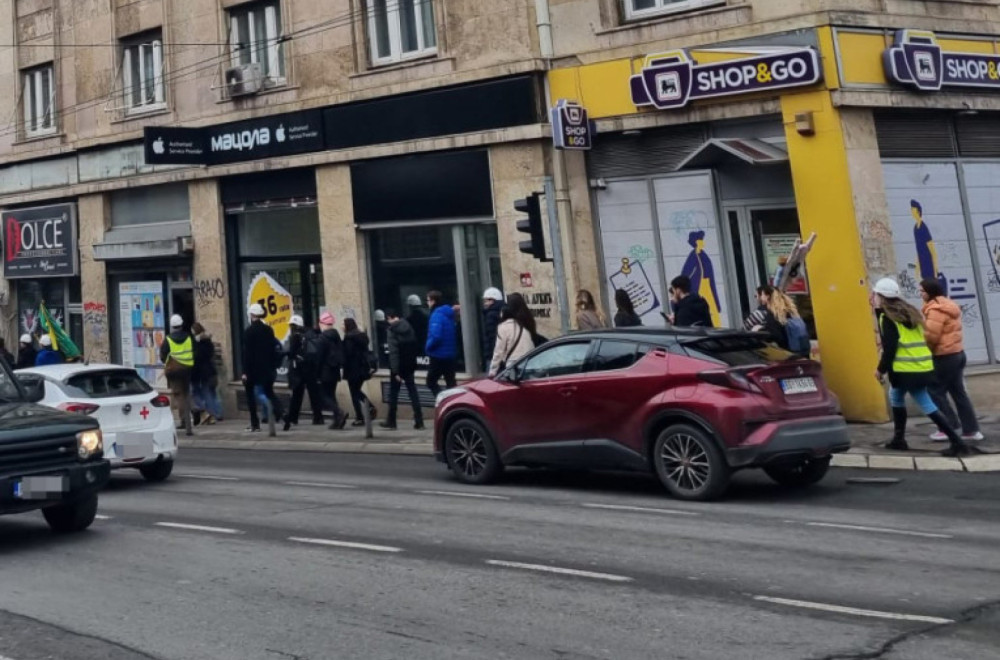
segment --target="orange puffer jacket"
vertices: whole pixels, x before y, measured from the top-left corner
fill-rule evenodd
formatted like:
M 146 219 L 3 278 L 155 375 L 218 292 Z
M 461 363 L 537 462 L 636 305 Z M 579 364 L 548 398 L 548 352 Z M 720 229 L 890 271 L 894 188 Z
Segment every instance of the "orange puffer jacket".
M 925 338 L 930 349 L 935 356 L 951 355 L 963 351 L 962 312 L 958 305 L 950 299 L 943 297 L 939 297 L 931 300 L 924 304 L 922 312 L 925 318 Z

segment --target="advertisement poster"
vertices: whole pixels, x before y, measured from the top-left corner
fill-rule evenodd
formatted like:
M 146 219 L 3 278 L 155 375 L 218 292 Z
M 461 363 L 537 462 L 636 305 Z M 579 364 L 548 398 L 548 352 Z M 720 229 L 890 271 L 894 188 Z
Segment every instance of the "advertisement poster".
M 291 330 L 290 323 L 293 312 L 293 301 L 291 293 L 270 275 L 265 272 L 260 272 L 252 280 L 249 287 L 246 304 L 248 309 L 254 303 L 260 304 L 263 308 L 265 313 L 264 322 L 273 328 L 277 341 L 284 342 L 288 339 Z
M 797 242 L 801 238 L 796 234 L 770 234 L 762 236 L 763 257 L 765 262 L 764 266 L 771 284 L 776 285 L 774 278 L 778 272 L 780 258 L 790 256 Z M 785 292 L 790 295 L 808 295 L 809 290 L 805 264 L 803 263 L 795 274 L 789 280 Z
M 150 282 L 124 282 L 119 285 L 119 305 L 121 328 L 121 348 L 122 362 L 126 366 L 135 368 L 142 378 L 153 387 L 164 387 L 163 367 L 159 359 L 159 347 L 166 337 L 166 325 L 163 284 L 157 280 Z

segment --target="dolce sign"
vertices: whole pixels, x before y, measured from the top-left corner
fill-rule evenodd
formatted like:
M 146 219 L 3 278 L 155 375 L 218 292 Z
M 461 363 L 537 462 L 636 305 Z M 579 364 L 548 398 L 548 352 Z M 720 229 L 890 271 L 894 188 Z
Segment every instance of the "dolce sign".
M 923 91 L 939 91 L 945 86 L 1000 89 L 1000 55 L 943 51 L 932 31 L 902 30 L 896 32 L 894 45 L 883 53 L 883 64 L 887 78 L 896 83 Z
M 50 206 L 8 211 L 2 214 L 4 245 L 4 274 L 6 278 L 70 276 L 76 275 L 78 271 L 76 223 L 76 208 L 74 204 L 61 204 Z
M 675 109 L 684 107 L 692 100 L 742 94 L 814 84 L 822 78 L 817 52 L 809 48 L 777 48 L 754 48 L 755 56 L 702 65 L 698 64 L 683 50 L 647 56 L 642 71 L 630 78 L 632 102 L 637 106 L 653 106 L 659 109 Z

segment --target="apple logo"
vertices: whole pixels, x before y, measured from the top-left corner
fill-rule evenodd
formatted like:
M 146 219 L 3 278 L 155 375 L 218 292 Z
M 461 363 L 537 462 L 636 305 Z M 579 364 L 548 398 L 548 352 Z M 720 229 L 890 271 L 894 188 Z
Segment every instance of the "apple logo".
M 158 137 L 152 144 L 152 149 L 154 153 L 159 155 L 164 153 L 164 143 L 162 137 Z
M 285 129 L 283 125 L 279 125 L 275 132 L 275 135 L 277 142 L 285 142 L 286 136 Z

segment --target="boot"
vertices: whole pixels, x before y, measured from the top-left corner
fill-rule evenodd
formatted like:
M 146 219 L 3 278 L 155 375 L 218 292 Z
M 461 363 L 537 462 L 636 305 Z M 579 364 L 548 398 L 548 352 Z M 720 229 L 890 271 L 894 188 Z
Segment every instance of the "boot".
M 889 443 L 885 444 L 885 448 L 894 450 L 905 451 L 909 450 L 909 446 L 905 439 L 905 435 L 907 418 L 907 409 L 903 407 L 896 408 L 892 408 L 894 429 L 893 438 Z
M 941 455 L 947 457 L 969 456 L 972 452 L 969 447 L 955 431 L 950 425 L 945 417 L 939 410 L 928 416 L 935 424 L 939 430 L 947 436 L 950 443 L 950 447 L 942 451 Z

